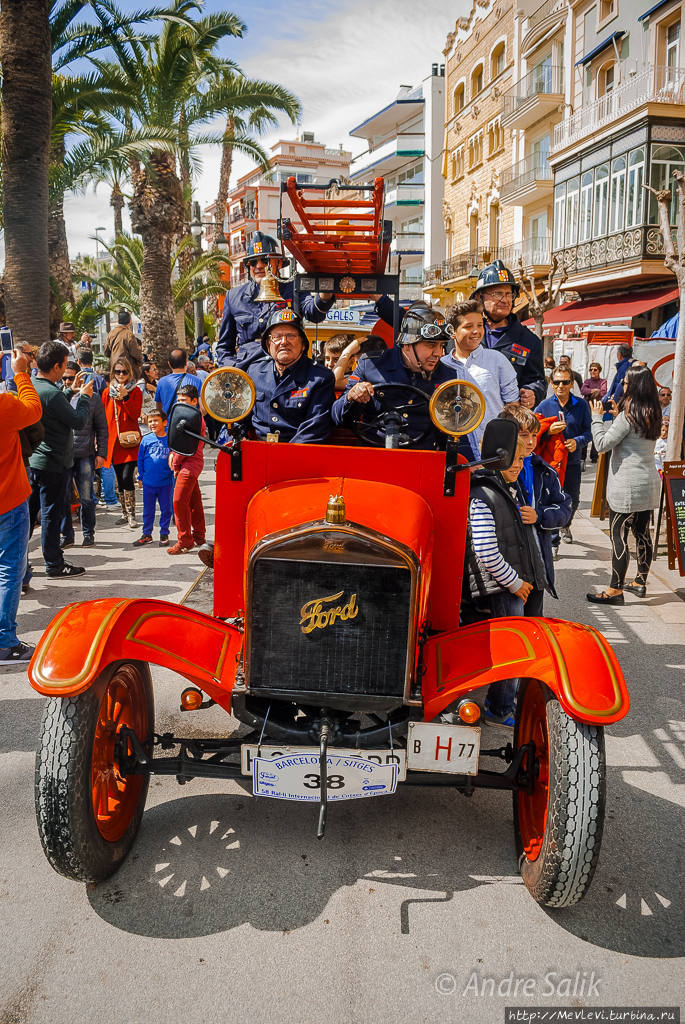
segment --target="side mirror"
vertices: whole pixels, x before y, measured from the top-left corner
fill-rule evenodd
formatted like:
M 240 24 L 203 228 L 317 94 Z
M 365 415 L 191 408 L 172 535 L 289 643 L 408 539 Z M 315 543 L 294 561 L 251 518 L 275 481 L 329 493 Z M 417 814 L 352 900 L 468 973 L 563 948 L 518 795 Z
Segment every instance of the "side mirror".
M 516 423 L 510 420 L 495 418 L 488 422 L 484 431 L 481 447 L 481 455 L 483 463 L 487 462 L 490 469 L 499 470 L 506 470 L 510 468 L 514 460 L 518 438 L 518 429 Z
M 171 410 L 167 427 L 169 449 L 175 453 L 185 456 L 191 456 L 195 454 L 200 442 L 202 422 L 202 415 L 198 407 L 182 403 L 175 403 Z

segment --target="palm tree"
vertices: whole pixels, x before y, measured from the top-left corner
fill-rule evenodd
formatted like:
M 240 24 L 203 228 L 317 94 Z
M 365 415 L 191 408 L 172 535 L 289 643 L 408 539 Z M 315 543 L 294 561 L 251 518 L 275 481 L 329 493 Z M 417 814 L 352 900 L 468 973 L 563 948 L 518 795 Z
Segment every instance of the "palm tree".
M 83 261 L 77 265 L 77 278 L 105 290 L 108 296 L 107 308 L 117 311 L 123 304 L 140 318 L 141 312 L 140 293 L 144 262 L 144 245 L 142 239 L 124 232 L 111 243 L 103 244 L 112 261 L 109 268 L 96 272 Z M 219 253 L 210 252 L 194 257 L 190 251 L 190 260 L 185 268 L 181 267 L 183 254 L 194 245 L 192 238 L 184 238 L 172 253 L 169 270 L 172 278 L 172 298 L 175 313 L 196 299 L 222 293 L 224 288 L 219 275 L 220 270 L 228 261 Z M 193 323 L 191 318 L 186 319 L 188 337 L 193 339 Z
M 48 183 L 52 111 L 51 88 L 51 43 L 46 0 L 3 0 L 0 9 L 0 63 L 2 67 L 2 148 L 5 248 L 4 282 L 7 320 L 13 330 L 16 344 L 39 344 L 48 339 L 49 297 L 48 224 Z
M 77 339 L 85 331 L 92 334 L 97 323 L 108 311 L 108 307 L 98 300 L 94 292 L 86 291 L 79 295 L 74 302 L 66 302 L 62 304 L 60 313 L 64 321 L 73 323 Z
M 267 85 L 268 101 L 263 92 L 252 97 L 235 63 L 215 56 L 216 47 L 221 38 L 241 36 L 245 27 L 235 15 L 223 12 L 194 21 L 190 16 L 202 8 L 195 0 L 174 0 L 157 38 L 129 41 L 115 51 L 119 63 L 106 62 L 96 57 L 91 59 L 106 84 L 114 93 L 129 90 L 129 102 L 119 115 L 121 125 L 129 115 L 137 126 L 174 130 L 181 167 L 180 177 L 173 153 L 152 146 L 144 161 L 131 160 L 132 199 L 131 214 L 133 231 L 143 236 L 143 247 L 140 298 L 144 335 L 159 365 L 166 365 L 166 354 L 175 334 L 175 313 L 170 274 L 171 256 L 174 237 L 185 234 L 194 148 L 205 142 L 222 143 L 223 135 L 199 134 L 199 127 L 233 108 L 239 112 L 269 105 L 288 114 L 299 111 L 298 101 L 284 89 Z M 266 155 L 254 139 L 241 133 L 232 140 L 235 148 L 254 156 L 262 167 L 269 167 Z M 185 196 L 182 179 L 187 183 Z

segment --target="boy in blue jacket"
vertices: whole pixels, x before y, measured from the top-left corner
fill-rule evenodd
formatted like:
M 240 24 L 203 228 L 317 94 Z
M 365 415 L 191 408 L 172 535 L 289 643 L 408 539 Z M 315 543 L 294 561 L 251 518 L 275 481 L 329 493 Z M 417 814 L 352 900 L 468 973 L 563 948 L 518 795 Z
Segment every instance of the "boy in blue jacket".
M 160 537 L 159 546 L 168 546 L 170 523 L 173 509 L 174 476 L 169 464 L 170 451 L 167 445 L 166 423 L 167 415 L 163 411 L 148 413 L 148 425 L 151 431 L 142 438 L 138 453 L 138 474 L 143 486 L 143 535 L 132 544 L 136 547 L 151 543 L 157 502 L 160 508 Z
M 558 596 L 554 587 L 554 570 L 552 546 L 552 535 L 569 523 L 573 514 L 572 499 L 561 487 L 557 473 L 534 451 L 540 426 L 537 416 L 528 409 L 518 404 L 507 404 L 500 412 L 499 418 L 509 419 L 516 423 L 519 433 L 519 441 L 525 445 L 523 469 L 518 478 L 519 510 L 524 525 L 531 530 L 541 555 L 547 579 L 549 592 L 556 600 Z M 544 589 L 535 586 L 529 595 L 524 607 L 524 616 L 543 616 Z

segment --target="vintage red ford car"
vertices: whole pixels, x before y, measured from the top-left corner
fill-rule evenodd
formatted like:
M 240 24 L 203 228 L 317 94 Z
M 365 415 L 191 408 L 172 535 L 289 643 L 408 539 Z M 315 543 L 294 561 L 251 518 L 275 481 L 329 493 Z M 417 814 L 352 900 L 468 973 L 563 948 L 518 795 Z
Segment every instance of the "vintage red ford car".
M 36 767 L 36 807 L 43 848 L 54 869 L 78 881 L 100 880 L 114 873 L 131 850 L 142 817 L 150 774 L 175 775 L 182 784 L 193 778 L 252 778 L 256 795 L 316 803 L 323 836 L 327 803 L 350 798 L 391 798 L 399 785 L 448 786 L 468 796 L 481 787 L 512 791 L 516 846 L 523 880 L 537 902 L 556 907 L 572 906 L 586 893 L 597 863 L 602 835 L 605 792 L 604 727 L 625 717 L 630 705 L 621 669 L 604 636 L 586 625 L 548 618 L 503 618 L 465 627 L 458 625 L 470 479 L 453 439 L 463 426 L 459 410 L 479 408 L 480 394 L 462 382 L 444 385 L 430 412 L 437 426 L 451 434 L 446 452 L 362 447 L 350 438 L 324 445 L 271 444 L 245 440 L 234 421 L 251 406 L 247 376 L 229 368 L 212 374 L 202 390 L 207 408 L 232 425 L 233 444 L 218 454 L 212 615 L 160 600 L 113 598 L 71 604 L 54 617 L 37 647 L 28 672 L 32 686 L 47 698 Z M 150 663 L 168 667 L 193 685 L 182 693 L 182 707 L 190 711 L 214 702 L 250 728 L 248 735 L 190 739 L 156 734 Z M 484 686 L 513 675 L 521 678 L 512 743 L 501 730 L 479 729 Z M 488 425 L 481 458 L 502 469 L 512 463 L 516 427 L 502 420 Z M 185 405 L 174 407 L 169 428 L 170 446 L 188 453 L 198 444 L 199 412 Z

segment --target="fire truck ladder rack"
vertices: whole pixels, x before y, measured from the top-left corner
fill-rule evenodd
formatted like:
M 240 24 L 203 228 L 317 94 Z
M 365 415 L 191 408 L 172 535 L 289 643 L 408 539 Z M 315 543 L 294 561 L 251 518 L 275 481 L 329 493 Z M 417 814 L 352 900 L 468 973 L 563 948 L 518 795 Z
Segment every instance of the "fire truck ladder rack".
M 395 321 L 399 316 L 399 275 L 384 274 L 392 237 L 392 223 L 383 220 L 384 204 L 384 179 L 376 178 L 373 185 L 345 185 L 332 178 L 328 184 L 298 184 L 293 175 L 281 184 L 281 214 L 278 224 L 278 235 L 284 246 L 304 269 L 305 274 L 296 274 L 294 280 L 294 308 L 299 309 L 299 291 L 334 293 L 336 298 L 361 299 L 374 294 L 391 294 L 395 299 Z M 289 217 L 283 217 L 283 196 L 288 197 L 302 228 L 298 229 Z M 345 199 L 344 192 L 371 193 L 368 198 Z M 338 189 L 334 197 L 321 195 L 334 186 Z

